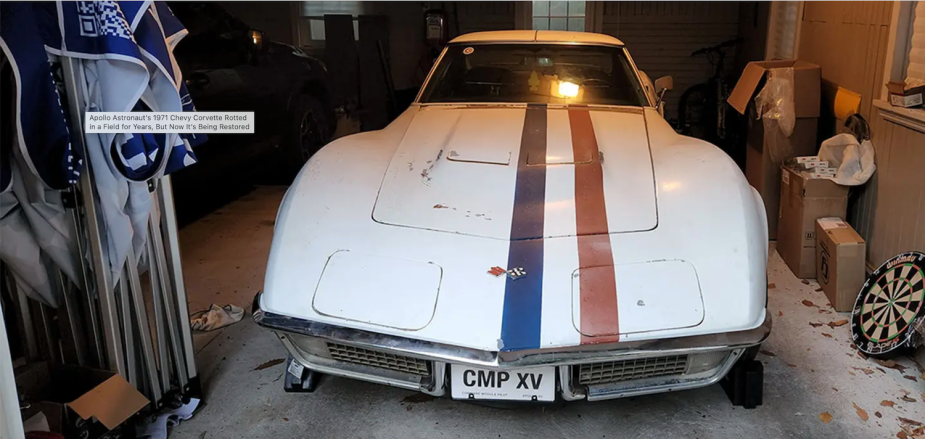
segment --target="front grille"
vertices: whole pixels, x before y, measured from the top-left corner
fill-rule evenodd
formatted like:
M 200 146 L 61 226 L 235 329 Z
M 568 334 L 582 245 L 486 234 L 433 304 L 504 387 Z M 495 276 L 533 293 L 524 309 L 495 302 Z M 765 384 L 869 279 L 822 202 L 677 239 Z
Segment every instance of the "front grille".
M 578 373 L 578 383 L 582 385 L 588 385 L 612 383 L 650 378 L 683 374 L 687 370 L 688 362 L 688 355 L 643 358 L 628 360 L 581 364 Z
M 430 372 L 429 361 L 404 356 L 391 354 L 379 351 L 335 343 L 328 342 L 327 347 L 332 359 L 336 360 L 391 370 L 406 373 L 423 376 L 429 376 Z

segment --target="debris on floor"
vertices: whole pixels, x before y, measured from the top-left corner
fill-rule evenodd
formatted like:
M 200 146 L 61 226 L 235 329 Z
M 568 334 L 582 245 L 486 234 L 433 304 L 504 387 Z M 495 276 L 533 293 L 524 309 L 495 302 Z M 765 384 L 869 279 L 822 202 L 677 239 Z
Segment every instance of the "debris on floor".
M 285 360 L 281 358 L 277 359 L 276 359 L 268 361 L 259 365 L 253 369 L 251 370 L 255 371 L 259 371 L 275 366 L 284 362 Z
M 239 322 L 244 317 L 244 309 L 231 304 L 220 306 L 215 304 L 211 304 L 208 310 L 199 311 L 191 315 L 190 320 L 191 329 L 198 331 L 212 331 Z

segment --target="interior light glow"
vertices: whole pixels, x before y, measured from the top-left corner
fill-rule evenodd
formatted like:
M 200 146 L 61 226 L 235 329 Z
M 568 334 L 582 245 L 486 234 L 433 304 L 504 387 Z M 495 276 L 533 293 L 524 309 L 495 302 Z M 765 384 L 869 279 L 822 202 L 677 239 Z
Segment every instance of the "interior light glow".
M 560 81 L 559 84 L 558 91 L 560 95 L 566 98 L 574 98 L 578 96 L 579 92 L 579 85 L 571 82 L 565 81 Z

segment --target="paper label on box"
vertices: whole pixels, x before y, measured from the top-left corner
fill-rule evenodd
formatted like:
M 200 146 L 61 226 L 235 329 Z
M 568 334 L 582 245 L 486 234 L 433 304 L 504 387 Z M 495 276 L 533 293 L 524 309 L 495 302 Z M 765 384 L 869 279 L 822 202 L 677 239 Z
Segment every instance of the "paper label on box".
M 289 365 L 287 369 L 288 373 L 292 375 L 298 379 L 301 379 L 304 368 L 304 366 L 297 361 L 293 360 Z
M 820 226 L 823 230 L 827 230 L 841 228 L 848 228 L 847 224 L 840 218 L 822 218 L 818 220 Z
M 818 161 L 820 157 L 816 156 L 797 156 L 799 157 L 795 157 L 797 163 L 804 163 L 812 161 Z
M 785 171 L 783 172 L 782 173 L 782 183 L 788 185 L 789 185 L 790 181 L 790 177 L 789 172 Z
M 834 176 L 834 174 L 825 174 L 817 172 L 807 172 L 803 174 L 808 178 L 813 179 L 832 179 Z
M 837 168 L 823 167 L 819 168 L 815 168 L 814 172 L 821 174 L 834 176 L 837 172 Z
M 923 98 L 921 93 L 908 96 L 904 96 L 893 94 L 890 95 L 890 101 L 893 106 L 910 107 L 920 105 L 923 103 Z

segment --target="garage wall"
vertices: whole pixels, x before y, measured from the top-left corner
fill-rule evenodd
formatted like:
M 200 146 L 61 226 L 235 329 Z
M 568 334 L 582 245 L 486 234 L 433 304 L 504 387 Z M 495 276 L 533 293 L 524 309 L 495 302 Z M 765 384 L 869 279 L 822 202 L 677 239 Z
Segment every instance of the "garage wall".
M 925 181 L 921 177 L 921 164 L 925 162 L 925 134 L 884 119 L 872 102 L 879 98 L 884 79 L 883 71 L 890 30 L 892 2 L 805 2 L 798 57 L 822 66 L 823 88 L 823 113 L 820 122 L 821 138 L 833 134 L 841 123 L 830 114 L 835 90 L 840 86 L 860 94 L 862 98 L 859 111 L 871 124 L 872 142 L 876 151 L 877 171 L 866 185 L 852 190 L 849 202 L 848 221 L 868 243 L 867 261 L 870 266 L 877 266 L 897 253 L 914 249 L 925 250 Z
M 654 80 L 660 76 L 671 75 L 674 79 L 674 90 L 666 95 L 667 118 L 676 118 L 677 103 L 682 93 L 692 85 L 706 81 L 712 74 L 712 69 L 705 57 L 690 58 L 690 53 L 704 46 L 710 46 L 737 37 L 739 33 L 739 2 L 605 2 L 603 10 L 603 32 L 619 38 L 626 44 L 638 67 L 643 70 Z M 736 65 L 735 50 L 730 50 L 726 59 L 727 74 L 733 71 Z
M 245 2 L 223 1 L 220 3 L 227 11 L 253 28 L 264 32 L 270 40 L 293 45 L 293 23 L 292 19 L 294 2 Z
M 859 2 L 842 1 L 838 2 L 805 2 L 799 49 L 799 58 L 821 65 L 823 82 L 823 111 L 830 110 L 835 91 L 839 86 L 860 94 L 862 98 L 859 113 L 871 121 L 872 100 L 879 98 L 882 85 L 884 59 L 888 41 L 892 7 L 892 2 L 863 1 Z M 834 128 L 835 119 L 830 119 L 826 127 L 820 126 L 820 130 L 827 128 L 830 135 Z
M 419 87 L 427 72 L 417 66 L 425 50 L 424 37 L 424 15 L 425 9 L 421 2 L 406 2 L 388 1 L 386 2 L 365 2 L 369 13 L 389 16 L 390 36 L 390 55 L 394 82 L 397 89 Z M 454 17 L 454 13 L 458 13 L 458 27 L 462 33 L 490 30 L 505 30 L 514 29 L 514 2 L 500 2 L 479 1 L 475 2 L 431 2 L 430 7 L 443 10 L 447 13 L 450 38 L 456 36 L 457 21 Z
M 515 2 L 510 1 L 504 2 L 477 1 L 473 2 L 444 2 L 442 8 L 448 12 L 451 21 L 450 25 L 451 37 L 455 36 L 456 25 L 453 18 L 454 13 L 458 14 L 459 34 L 482 31 L 501 30 L 513 30 L 515 25 Z M 434 2 L 435 6 L 440 5 Z
M 874 268 L 901 252 L 915 250 L 925 252 L 925 181 L 922 177 L 922 166 L 925 162 L 925 133 L 884 119 L 875 107 L 872 125 L 872 142 L 876 151 L 877 170 L 870 181 L 863 187 L 857 190 L 856 198 L 849 208 L 848 220 L 868 243 L 868 264 Z

